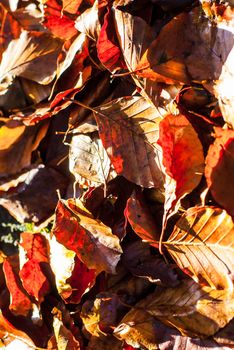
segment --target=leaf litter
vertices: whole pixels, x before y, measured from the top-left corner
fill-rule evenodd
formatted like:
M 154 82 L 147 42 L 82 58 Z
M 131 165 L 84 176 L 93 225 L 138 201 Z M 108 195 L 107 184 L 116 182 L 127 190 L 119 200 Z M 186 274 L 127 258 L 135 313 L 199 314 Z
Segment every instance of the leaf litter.
M 0 345 L 6 349 L 85 350 L 180 349 L 184 350 L 221 349 L 227 350 L 233 348 L 234 293 L 233 288 L 233 234 L 234 230 L 233 179 L 234 74 L 233 70 L 234 40 L 234 1 L 158 0 L 38 0 L 20 1 L 2 0 L 0 7 L 0 204 L 18 222 L 19 238 L 11 252 L 1 241 L 0 297 Z

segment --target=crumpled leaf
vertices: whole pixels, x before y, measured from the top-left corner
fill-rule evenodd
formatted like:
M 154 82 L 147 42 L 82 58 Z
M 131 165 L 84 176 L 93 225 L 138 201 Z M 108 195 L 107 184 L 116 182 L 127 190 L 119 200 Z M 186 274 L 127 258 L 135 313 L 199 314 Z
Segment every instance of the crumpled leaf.
M 164 206 L 165 214 L 164 213 L 165 218 L 178 207 L 180 200 L 187 194 L 197 187 L 202 178 L 204 167 L 204 158 L 202 145 L 195 130 L 185 116 L 181 114 L 175 116 L 171 115 L 166 116 L 160 123 L 159 130 L 159 138 L 158 143 L 161 147 L 163 152 L 163 164 L 165 168 L 166 175 L 165 190 L 165 202 Z
M 27 167 L 31 164 L 31 160 L 32 152 L 37 149 L 38 145 L 44 137 L 46 133 L 48 128 L 48 124 L 40 125 L 42 126 L 36 127 L 26 128 L 22 123 L 3 118 L 1 118 L 0 121 L 0 177 L 5 177 L 19 172 L 23 169 Z
M 115 269 L 120 257 L 122 251 L 120 246 L 118 237 L 111 233 L 111 229 L 103 224 L 102 222 L 93 218 L 90 212 L 83 206 L 81 202 L 70 199 L 66 201 L 62 200 L 58 202 L 55 213 L 56 216 L 54 226 L 52 232 L 56 237 L 57 241 L 62 244 L 68 249 L 74 251 L 82 262 L 90 269 L 94 269 L 98 272 L 105 271 L 111 273 L 115 273 Z
M 136 318 L 136 312 L 140 309 L 159 320 L 167 325 L 176 327 L 183 335 L 194 336 L 209 336 L 215 334 L 218 330 L 226 325 L 234 317 L 234 302 L 233 293 L 226 290 L 216 290 L 209 287 L 201 287 L 192 280 L 184 280 L 176 289 L 172 288 L 159 288 L 154 292 L 138 303 L 135 306 L 122 320 L 115 333 L 121 330 L 121 324 L 124 333 L 124 326 L 129 324 L 131 328 L 131 321 L 136 320 L 139 322 L 139 317 Z M 146 333 L 150 331 L 146 324 Z M 151 333 L 153 338 L 154 332 Z
M 81 134 L 76 132 L 76 129 L 74 129 L 72 139 L 70 146 L 69 155 L 69 166 L 70 172 L 74 175 L 77 182 L 81 185 L 82 181 L 87 183 L 91 186 L 98 186 L 101 184 L 105 184 L 110 178 L 111 165 L 110 160 L 105 149 L 96 133 L 88 134 Z
M 172 233 L 168 240 L 164 244 L 166 248 L 181 269 L 187 270 L 195 280 L 203 284 L 209 285 L 213 288 L 220 289 L 233 290 L 233 279 L 232 272 L 234 267 L 233 264 L 233 240 L 234 230 L 232 218 L 223 210 L 219 208 L 204 206 L 206 207 L 199 207 L 189 208 L 176 224 Z
M 3 54 L 0 66 L 0 81 L 2 85 L 0 91 L 4 93 L 10 84 L 15 76 L 20 76 L 37 82 L 41 84 L 49 84 L 53 79 L 55 75 L 57 57 L 61 49 L 61 40 L 52 37 L 46 33 L 41 33 L 22 31 L 20 37 L 11 41 L 6 50 Z
M 234 212 L 233 195 L 234 195 L 232 183 L 233 183 L 233 175 L 234 163 L 233 159 L 234 153 L 234 131 L 229 129 L 225 130 L 216 127 L 215 132 L 215 141 L 210 147 L 207 154 L 206 161 L 205 174 L 208 186 L 214 198 L 221 206 L 225 208 L 228 213 L 234 218 Z
M 20 245 L 26 253 L 26 262 L 22 260 L 22 251 L 21 256 L 21 268 L 19 273 L 24 289 L 40 303 L 44 300 L 44 296 L 50 292 L 51 287 L 47 276 L 45 270 L 49 268 L 48 261 L 49 263 L 48 254 L 48 243 L 44 236 L 39 233 L 23 232 L 21 235 L 21 241 Z
M 3 264 L 3 269 L 6 281 L 7 287 L 10 293 L 11 299 L 9 309 L 16 315 L 27 316 L 32 309 L 32 303 L 27 294 L 24 290 L 18 275 L 19 271 L 19 263 L 18 256 L 13 256 L 6 258 Z
M 56 284 L 58 292 L 63 299 L 67 302 L 72 303 L 79 303 L 83 294 L 87 293 L 94 284 L 96 279 L 96 270 L 90 270 L 76 257 L 76 253 L 74 251 L 66 249 L 65 246 L 57 242 L 54 235 L 50 241 L 50 259 L 51 267 L 54 273 L 55 277 Z
M 95 116 L 99 129 L 99 135 L 110 159 L 118 175 L 122 175 L 133 182 L 144 187 L 151 187 L 162 188 L 164 179 L 164 176 L 161 169 L 161 153 L 157 145 L 157 141 L 159 132 L 159 123 L 162 117 L 157 110 L 141 97 L 126 97 L 112 101 L 109 103 L 95 108 Z
M 149 209 L 140 194 L 135 191 L 129 199 L 128 199 L 125 211 L 125 216 L 134 231 L 142 240 L 147 242 L 158 249 L 158 243 L 160 236 L 161 232 L 157 224 L 149 210 Z

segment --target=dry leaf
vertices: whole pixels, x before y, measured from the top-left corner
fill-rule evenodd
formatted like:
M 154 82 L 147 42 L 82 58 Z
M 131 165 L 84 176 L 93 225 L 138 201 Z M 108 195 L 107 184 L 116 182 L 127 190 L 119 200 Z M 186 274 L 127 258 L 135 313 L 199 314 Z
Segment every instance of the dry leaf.
M 77 183 L 82 184 L 82 181 L 89 184 L 89 186 L 98 186 L 101 184 L 105 184 L 110 178 L 111 164 L 109 158 L 105 149 L 103 146 L 101 141 L 97 135 L 97 133 L 87 134 L 83 134 L 76 132 L 76 128 L 72 133 L 72 140 L 70 145 L 69 158 L 69 167 L 70 171 L 75 177 Z
M 61 49 L 61 41 L 52 37 L 46 33 L 40 33 L 23 31 L 18 39 L 12 40 L 3 54 L 0 66 L 0 71 L 1 93 L 5 93 L 7 88 L 11 84 L 14 77 L 19 76 L 35 81 L 41 84 L 49 84 L 53 79 L 55 75 L 57 57 Z
M 65 246 L 57 242 L 54 236 L 50 239 L 50 259 L 51 267 L 53 271 L 55 276 L 56 286 L 59 294 L 66 302 L 73 303 L 79 303 L 83 294 L 87 293 L 91 288 L 94 284 L 96 279 L 96 270 L 90 270 L 76 257 L 76 253 L 74 251 L 66 249 Z
M 159 130 L 159 137 L 158 144 L 161 146 L 163 154 L 163 164 L 165 168 L 166 175 L 165 192 L 164 217 L 166 222 L 168 215 L 177 209 L 181 199 L 187 194 L 196 188 L 201 180 L 204 168 L 204 161 L 203 148 L 198 136 L 193 127 L 184 115 L 180 114 L 175 116 L 171 115 L 166 116 L 160 123 Z
M 206 159 L 206 163 L 205 174 L 208 186 L 214 198 L 221 206 L 225 208 L 228 213 L 234 218 L 233 189 L 233 173 L 234 163 L 233 159 L 234 153 L 234 130 L 224 130 L 220 128 L 215 128 L 215 139 L 214 143 L 210 147 Z
M 161 169 L 161 152 L 157 144 L 159 133 L 159 123 L 162 117 L 157 110 L 141 97 L 127 97 L 114 100 L 107 104 L 95 108 L 95 115 L 99 129 L 99 134 L 108 155 L 118 175 L 124 175 L 128 180 L 144 187 L 151 187 L 162 188 L 164 179 L 164 176 Z
M 70 199 L 68 201 L 60 200 L 58 203 L 55 214 L 57 214 L 52 232 L 56 237 L 57 241 L 62 244 L 68 249 L 74 251 L 82 262 L 90 269 L 94 269 L 98 272 L 105 271 L 111 273 L 115 273 L 115 269 L 120 257 L 122 251 L 120 246 L 118 237 L 111 233 L 111 229 L 103 224 L 101 221 L 94 219 L 89 211 L 84 208 L 81 202 Z
M 232 218 L 221 208 L 208 207 L 196 207 L 188 209 L 175 225 L 174 230 L 168 240 L 164 244 L 169 253 L 170 253 L 180 268 L 188 272 L 194 279 L 202 284 L 210 285 L 210 287 L 218 289 L 233 290 L 233 279 L 232 272 L 234 267 L 233 264 L 233 239 L 234 231 Z
M 123 318 L 115 333 L 124 332 L 128 324 L 131 328 L 131 322 L 139 323 L 139 312 L 143 317 L 143 322 L 148 313 L 148 317 L 152 316 L 156 318 L 167 325 L 176 327 L 183 335 L 196 336 L 209 336 L 215 334 L 218 330 L 226 325 L 234 316 L 234 302 L 233 293 L 226 290 L 216 290 L 209 287 L 201 287 L 192 280 L 185 280 L 176 288 L 157 288 L 155 292 L 136 304 L 134 308 Z M 146 334 L 152 333 L 151 338 L 154 338 L 154 332 L 148 326 L 146 321 L 145 330 Z M 143 311 L 147 314 L 142 314 L 138 311 Z M 150 323 L 152 328 L 152 320 Z
M 21 268 L 19 274 L 24 288 L 28 294 L 32 296 L 40 303 L 44 300 L 44 296 L 50 292 L 51 288 L 46 271 L 46 267 L 48 271 L 49 264 L 48 266 L 49 259 L 48 256 L 48 243 L 44 236 L 39 233 L 23 232 L 21 235 L 21 240 L 20 247 L 22 247 L 20 254 L 20 260 Z
M 3 269 L 6 281 L 7 287 L 10 293 L 11 299 L 9 309 L 16 315 L 27 316 L 32 309 L 32 303 L 27 294 L 24 290 L 22 286 L 21 282 L 18 276 L 19 270 L 19 261 L 18 256 L 11 256 L 6 259 L 3 264 Z

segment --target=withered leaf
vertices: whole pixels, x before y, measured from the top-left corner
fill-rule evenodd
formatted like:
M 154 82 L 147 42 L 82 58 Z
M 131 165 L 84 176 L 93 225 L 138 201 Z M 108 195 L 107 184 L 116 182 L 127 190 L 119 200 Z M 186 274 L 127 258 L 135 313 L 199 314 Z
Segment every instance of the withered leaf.
M 79 134 L 75 128 L 72 134 L 72 139 L 69 152 L 69 166 L 70 172 L 74 175 L 77 182 L 81 185 L 82 181 L 87 183 L 91 186 L 97 186 L 101 184 L 105 184 L 110 178 L 110 173 L 111 167 L 110 160 L 104 147 L 103 146 L 101 141 L 96 133 L 88 134 Z
M 188 209 L 175 225 L 174 230 L 168 240 L 164 243 L 166 248 L 181 269 L 187 270 L 195 280 L 203 284 L 209 285 L 213 288 L 220 289 L 233 290 L 233 279 L 232 272 L 234 267 L 233 264 L 233 239 L 234 231 L 232 218 L 223 210 L 219 208 L 204 206 L 206 207 L 196 207 Z
M 67 178 L 53 168 L 43 166 L 42 164 L 37 167 L 32 169 L 27 172 L 27 178 L 17 187 L 15 191 L 10 191 L 0 198 L 0 204 L 5 207 L 16 220 L 20 222 L 33 222 L 38 224 L 48 219 L 52 214 L 57 202 L 57 195 L 56 191 L 59 187 L 62 195 L 65 191 L 67 186 Z
M 48 129 L 48 124 L 43 125 L 35 127 L 27 128 L 20 122 L 9 120 L 1 117 L 0 124 L 0 177 L 5 177 L 14 174 L 18 173 L 26 167 L 30 166 L 32 153 L 38 146 L 41 141 L 44 137 Z
M 6 258 L 3 264 L 3 269 L 5 276 L 7 286 L 10 293 L 11 299 L 9 309 L 16 315 L 27 316 L 32 309 L 32 303 L 27 294 L 24 290 L 18 276 L 19 270 L 19 261 L 18 256 L 13 256 Z
M 70 199 L 66 201 L 62 200 L 58 202 L 55 213 L 56 216 L 54 226 L 52 231 L 58 242 L 62 244 L 68 249 L 74 251 L 82 262 L 90 269 L 94 269 L 98 272 L 105 271 L 111 273 L 115 273 L 115 269 L 122 252 L 118 237 L 113 234 L 110 228 L 105 225 L 100 221 L 93 218 L 90 212 L 86 209 L 84 207 L 81 202 Z
M 48 243 L 45 237 L 39 233 L 23 232 L 21 235 L 21 242 L 20 246 L 26 253 L 25 261 L 23 261 L 23 250 L 20 255 L 21 261 L 21 268 L 19 274 L 23 285 L 28 294 L 34 297 L 37 301 L 41 302 L 44 300 L 44 296 L 49 293 L 51 287 L 47 276 L 45 272 L 47 266 L 48 270 L 48 264 L 49 260 L 48 255 Z
M 114 100 L 107 104 L 95 108 L 96 112 L 95 115 L 99 129 L 99 134 L 105 148 L 117 173 L 127 178 L 128 180 L 144 187 L 151 187 L 162 188 L 164 179 L 164 176 L 161 169 L 161 152 L 157 144 L 159 133 L 159 123 L 162 118 L 156 108 L 151 105 L 142 97 L 127 97 Z
M 37 82 L 41 84 L 49 84 L 53 79 L 55 75 L 57 57 L 61 49 L 62 42 L 58 39 L 52 37 L 46 33 L 42 33 L 22 31 L 20 37 L 11 41 L 6 50 L 3 54 L 0 66 L 0 81 L 2 85 L 1 90 L 4 93 L 12 81 L 15 76 L 20 76 Z
M 159 131 L 159 138 L 158 143 L 161 147 L 163 152 L 163 164 L 166 172 L 165 193 L 165 202 L 164 206 L 166 214 L 173 210 L 182 198 L 193 190 L 199 183 L 202 177 L 204 168 L 204 158 L 202 145 L 196 132 L 193 127 L 184 115 L 181 114 L 177 115 L 168 115 L 160 122 Z
M 135 233 L 143 240 L 154 246 L 158 249 L 158 243 L 160 236 L 160 230 L 157 226 L 156 222 L 150 212 L 149 209 L 140 194 L 135 191 L 129 199 L 128 199 L 125 211 L 125 215 Z
M 112 72 L 116 71 L 116 70 L 121 68 L 125 68 L 125 63 L 123 59 L 122 53 L 119 46 L 115 30 L 114 31 L 113 14 L 110 7 L 108 7 L 107 12 L 104 17 L 104 22 L 101 28 L 98 39 L 97 44 L 97 50 L 98 56 L 102 64 L 108 69 Z
M 89 291 L 94 284 L 96 279 L 96 271 L 87 268 L 85 264 L 80 261 L 76 256 L 76 254 L 74 251 L 66 249 L 66 247 L 56 241 L 55 236 L 53 236 L 50 241 L 50 259 L 51 267 L 55 275 L 55 279 L 58 292 L 63 299 L 67 302 L 74 303 L 79 303 L 83 294 Z
M 1 348 L 2 346 L 2 342 L 5 349 L 5 346 L 10 345 L 13 350 L 13 347 L 18 348 L 20 347 L 18 346 L 24 346 L 23 349 L 31 350 L 36 348 L 34 343 L 28 335 L 24 332 L 15 328 L 3 315 L 1 311 L 0 316 L 0 328 Z M 7 346 L 6 349 L 8 348 Z
M 208 186 L 214 198 L 220 205 L 224 207 L 229 214 L 234 218 L 234 212 L 233 195 L 234 195 L 232 183 L 233 183 L 234 155 L 234 131 L 229 129 L 225 130 L 216 127 L 215 132 L 215 141 L 210 147 L 207 154 L 206 161 L 205 174 Z
M 194 336 L 209 336 L 215 334 L 218 330 L 226 325 L 234 317 L 234 303 L 233 292 L 226 290 L 218 290 L 208 287 L 201 287 L 192 280 L 185 280 L 176 288 L 159 288 L 153 293 L 135 305 L 135 306 L 123 319 L 115 332 L 121 331 L 121 325 L 130 325 L 131 320 L 137 320 L 138 323 L 140 318 L 135 315 L 141 310 L 156 318 L 167 325 L 176 327 L 183 335 Z M 150 331 L 146 323 L 146 332 Z M 124 326 L 122 329 L 124 334 Z M 154 333 L 152 331 L 152 338 Z
M 73 19 L 68 16 L 63 12 L 62 11 L 62 7 L 59 2 L 60 1 L 54 0 L 46 0 L 44 6 L 44 12 L 43 25 L 50 30 L 51 33 L 55 36 L 61 39 L 66 40 L 70 39 L 71 38 L 78 33 L 74 26 L 74 22 Z

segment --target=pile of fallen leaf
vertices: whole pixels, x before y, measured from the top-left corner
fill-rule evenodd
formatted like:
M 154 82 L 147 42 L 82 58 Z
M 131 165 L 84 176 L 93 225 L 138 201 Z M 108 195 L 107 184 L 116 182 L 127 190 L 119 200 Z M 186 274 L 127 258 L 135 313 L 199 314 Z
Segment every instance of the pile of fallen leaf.
M 177 349 L 184 350 L 229 349 L 234 347 L 234 221 L 234 46 L 234 1 L 184 0 L 0 0 L 0 204 L 26 229 L 21 232 L 16 254 L 7 254 L 2 243 L 0 278 L 0 347 L 8 349 L 86 350 Z

